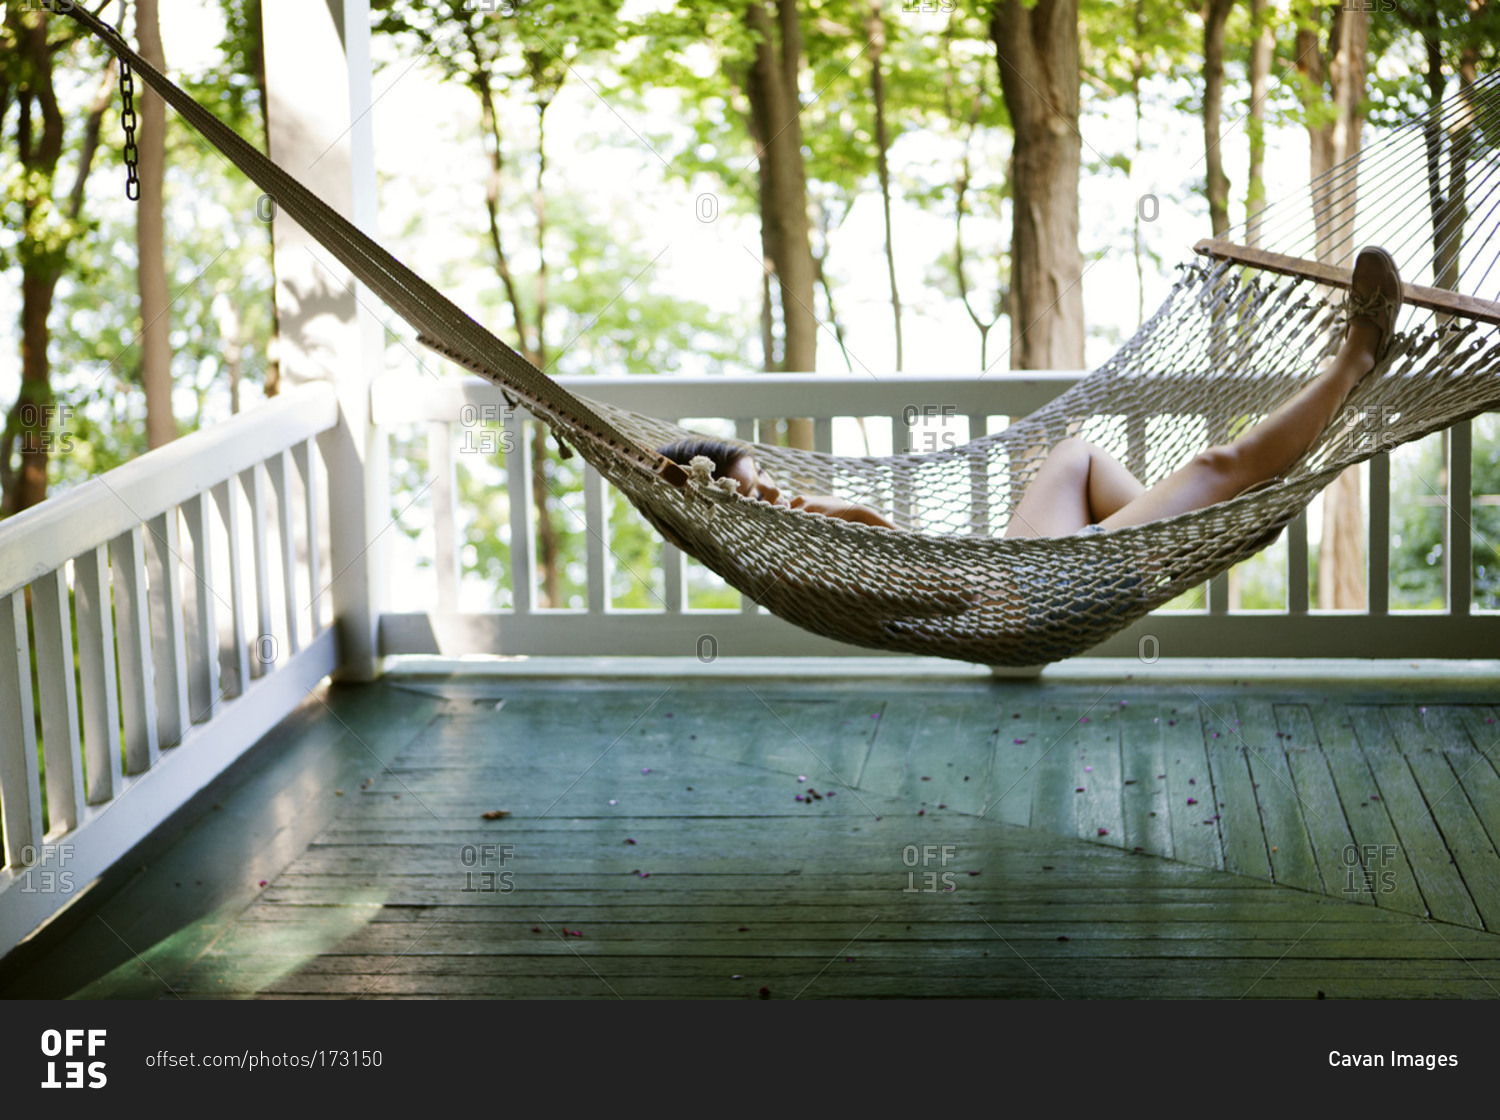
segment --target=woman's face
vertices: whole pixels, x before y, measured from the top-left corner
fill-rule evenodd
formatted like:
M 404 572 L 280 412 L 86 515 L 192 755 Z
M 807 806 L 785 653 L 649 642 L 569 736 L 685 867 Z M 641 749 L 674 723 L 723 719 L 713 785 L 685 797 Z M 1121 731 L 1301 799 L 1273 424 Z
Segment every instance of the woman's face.
M 773 479 L 759 467 L 751 456 L 745 456 L 737 461 L 726 476 L 735 480 L 742 495 L 753 499 L 765 501 L 773 505 L 788 506 L 788 501 L 781 494 Z

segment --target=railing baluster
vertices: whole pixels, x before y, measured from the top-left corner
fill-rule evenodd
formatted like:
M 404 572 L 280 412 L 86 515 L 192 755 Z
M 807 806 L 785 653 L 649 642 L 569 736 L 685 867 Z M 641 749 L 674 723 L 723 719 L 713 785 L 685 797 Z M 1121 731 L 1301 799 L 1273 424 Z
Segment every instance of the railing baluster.
M 291 653 L 295 654 L 301 649 L 296 602 L 296 575 L 295 520 L 292 507 L 291 478 L 293 470 L 290 450 L 283 451 L 265 460 L 277 506 L 277 526 L 279 542 L 287 635 Z
M 455 533 L 455 503 L 456 479 L 452 449 L 452 433 L 448 422 L 436 421 L 428 425 L 428 449 L 435 550 L 434 560 L 437 586 L 437 608 L 444 613 L 458 610 L 458 588 L 459 564 Z
M 32 680 L 24 590 L 0 599 L 0 711 L 8 714 L 0 720 L 0 813 L 3 817 L 5 863 L 13 869 L 34 861 L 43 836 L 43 818 L 33 703 Z
M 975 454 L 969 457 L 971 508 L 971 534 L 979 536 L 988 536 L 990 532 L 990 508 L 988 452 Z M 987 436 L 987 416 L 982 414 L 969 414 L 967 418 L 968 426 L 968 438 L 971 442 Z
M 156 699 L 152 668 L 151 633 L 146 581 L 143 533 L 140 526 L 116 537 L 110 546 L 116 618 L 126 772 L 133 774 L 142 773 L 156 763 L 159 751 Z
M 31 584 L 42 730 L 50 830 L 76 828 L 82 816 L 84 793 L 68 587 L 65 568 L 59 568 Z
M 121 785 L 121 740 L 108 550 L 106 545 L 100 545 L 74 559 L 74 589 L 77 623 L 83 733 L 89 804 L 101 804 L 113 799 Z
M 586 547 L 587 611 L 595 615 L 606 613 L 611 606 L 609 593 L 610 579 L 610 553 L 607 545 L 610 526 L 605 513 L 605 496 L 603 479 L 592 465 L 585 464 L 584 479 Z
M 512 585 L 513 609 L 518 616 L 532 613 L 535 536 L 530 497 L 530 450 L 526 438 L 526 425 L 519 409 L 510 409 L 505 413 L 507 490 L 510 525 L 510 562 Z
M 151 520 L 146 550 L 153 660 L 157 702 L 158 736 L 164 746 L 176 745 L 189 725 L 184 619 L 180 567 L 181 542 L 177 509 L 173 508 Z
M 1383 616 L 1389 613 L 1390 499 L 1390 460 L 1388 452 L 1379 452 L 1369 460 L 1368 588 L 1368 613 L 1373 616 Z
M 323 589 L 320 584 L 320 511 L 316 472 L 316 448 L 314 439 L 298 442 L 291 450 L 302 480 L 306 515 L 306 550 L 309 588 L 308 609 L 312 637 L 322 633 L 321 613 Z
M 220 682 L 219 642 L 216 609 L 219 601 L 213 583 L 214 567 L 210 534 L 212 523 L 209 494 L 204 493 L 184 503 L 181 507 L 193 550 L 194 592 L 188 601 L 188 662 L 190 709 L 194 722 L 206 722 L 218 715 Z
M 279 651 L 275 649 L 273 633 L 273 610 L 269 582 L 269 554 L 267 538 L 266 489 L 264 472 L 257 465 L 240 472 L 240 479 L 250 504 L 250 524 L 256 604 L 257 633 L 254 640 L 254 660 L 251 673 L 259 677 L 271 672 L 279 658 Z
M 897 474 L 893 473 L 892 481 L 894 522 L 902 528 L 911 528 L 920 531 L 920 526 L 912 524 L 913 504 L 911 485 Z M 896 457 L 910 452 L 911 429 L 904 415 L 898 413 L 891 416 L 892 432 L 892 452 Z
M 744 442 L 754 442 L 756 431 L 756 418 L 738 418 L 734 420 L 736 438 Z M 748 595 L 740 592 L 740 611 L 745 614 L 754 614 L 763 610 L 757 602 Z
M 814 450 L 824 454 L 832 454 L 832 417 L 820 417 L 814 419 Z
M 678 548 L 663 540 L 661 556 L 663 572 L 663 586 L 666 611 L 670 614 L 680 614 L 685 607 L 685 565 L 684 556 Z M 822 431 L 821 427 L 817 427 L 815 433 L 815 444 L 818 438 L 817 433 Z M 668 418 L 675 424 L 680 418 L 675 416 Z M 821 420 L 816 423 L 821 426 L 826 422 Z
M 239 520 L 239 489 L 232 479 L 216 484 L 211 492 L 225 528 L 228 550 L 230 599 L 226 649 L 225 636 L 221 635 L 220 648 L 222 693 L 231 697 L 242 695 L 250 680 L 249 653 L 245 625 L 242 551 Z
M 1472 610 L 1472 420 L 1463 420 L 1449 430 L 1448 449 L 1448 550 L 1445 558 L 1448 574 L 1448 607 L 1450 615 L 1467 616 Z
M 1305 508 L 1288 523 L 1287 534 L 1288 547 L 1287 574 L 1288 613 L 1294 615 L 1307 615 L 1309 608 L 1309 554 L 1307 513 Z

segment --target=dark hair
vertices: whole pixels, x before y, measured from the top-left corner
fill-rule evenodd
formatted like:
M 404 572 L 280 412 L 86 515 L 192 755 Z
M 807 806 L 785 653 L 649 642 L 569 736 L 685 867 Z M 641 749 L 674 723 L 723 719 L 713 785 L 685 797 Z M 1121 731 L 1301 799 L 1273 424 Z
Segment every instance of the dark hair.
M 679 440 L 658 449 L 658 453 L 683 466 L 689 466 L 694 458 L 701 456 L 713 461 L 715 478 L 723 478 L 740 461 L 751 454 L 748 448 L 723 441 L 704 437 L 692 437 Z

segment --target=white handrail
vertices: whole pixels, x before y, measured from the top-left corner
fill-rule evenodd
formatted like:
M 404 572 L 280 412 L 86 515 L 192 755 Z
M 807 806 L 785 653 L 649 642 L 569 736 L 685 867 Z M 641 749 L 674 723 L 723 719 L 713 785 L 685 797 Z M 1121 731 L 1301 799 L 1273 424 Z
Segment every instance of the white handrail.
M 96 545 L 113 538 L 288 448 L 335 426 L 339 407 L 334 389 L 327 382 L 307 384 L 216 426 L 195 432 L 80 485 L 0 523 L 0 597 L 28 585 Z

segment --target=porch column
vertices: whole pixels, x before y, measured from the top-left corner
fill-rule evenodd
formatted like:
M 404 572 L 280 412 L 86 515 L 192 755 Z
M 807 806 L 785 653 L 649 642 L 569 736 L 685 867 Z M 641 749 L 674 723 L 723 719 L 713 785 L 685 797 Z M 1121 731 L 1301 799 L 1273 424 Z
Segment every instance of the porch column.
M 390 518 L 386 454 L 370 422 L 369 385 L 383 365 L 383 326 L 373 309 L 380 306 L 334 257 L 288 217 L 278 212 L 272 221 L 279 333 L 277 357 L 283 384 L 288 388 L 318 378 L 336 385 L 342 412 L 341 425 L 319 438 L 328 473 L 330 550 L 322 596 L 331 601 L 339 645 L 339 679 L 368 680 L 380 673 L 377 628 L 385 585 L 382 539 Z M 368 0 L 262 0 L 269 153 L 274 160 L 367 233 L 375 233 L 376 193 L 371 106 L 370 16 Z M 274 208 L 262 199 L 262 218 Z

